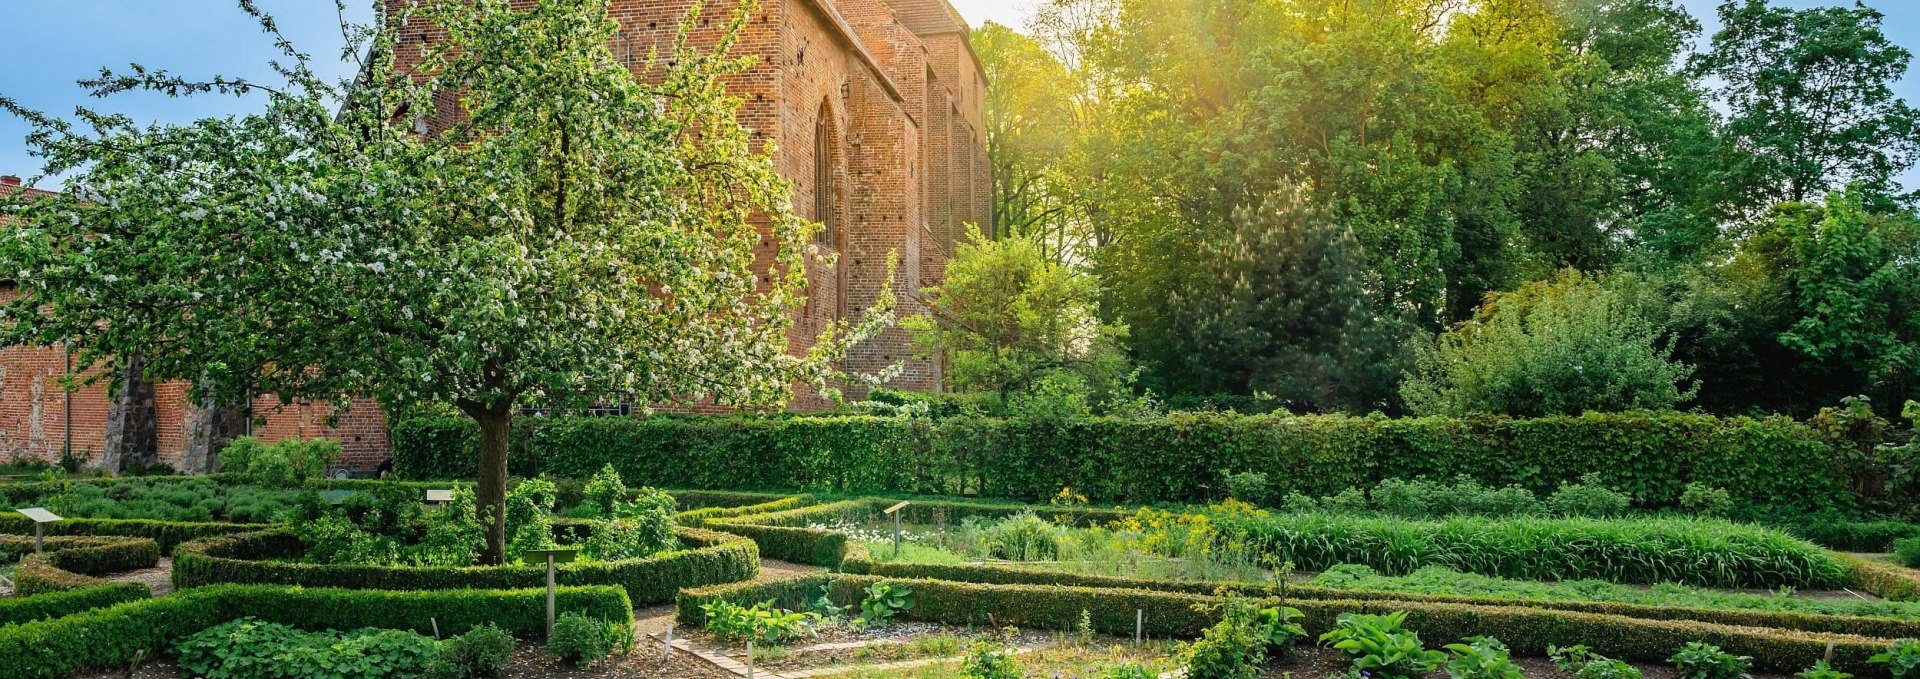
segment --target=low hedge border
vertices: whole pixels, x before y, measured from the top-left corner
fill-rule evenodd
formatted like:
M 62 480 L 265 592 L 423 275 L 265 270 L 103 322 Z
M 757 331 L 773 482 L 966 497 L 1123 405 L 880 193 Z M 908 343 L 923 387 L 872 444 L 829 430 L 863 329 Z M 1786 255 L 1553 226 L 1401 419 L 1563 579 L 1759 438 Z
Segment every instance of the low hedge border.
M 1890 563 L 1846 553 L 1836 553 L 1846 564 L 1850 572 L 1862 589 L 1881 598 L 1900 601 L 1920 601 L 1920 571 Z
M 103 586 L 111 583 L 93 575 L 155 567 L 161 557 L 158 545 L 150 539 L 134 538 L 56 536 L 44 539 L 44 552 L 34 554 L 34 538 L 18 536 L 0 536 L 0 554 L 22 555 L 14 576 L 16 592 L 22 596 Z
M 1887 676 L 1883 667 L 1867 663 L 1867 657 L 1887 649 L 1893 640 L 1866 636 L 1749 627 L 1684 620 L 1649 620 L 1620 615 L 1511 606 L 1489 606 L 1405 600 L 1291 599 L 1287 603 L 1306 614 L 1302 622 L 1312 636 L 1330 630 L 1341 613 L 1380 613 L 1408 611 L 1407 627 L 1421 632 L 1431 646 L 1479 635 L 1496 636 L 1520 656 L 1544 656 L 1548 645 L 1585 644 L 1608 656 L 1661 665 L 1689 641 L 1713 643 L 1732 653 L 1754 657 L 1756 671 L 1795 672 L 1830 654 L 1833 666 L 1865 676 Z M 700 623 L 699 605 L 719 598 L 742 603 L 828 588 L 830 598 L 842 605 L 857 605 L 867 586 L 882 581 L 905 583 L 914 590 L 915 607 L 900 614 L 908 619 L 950 624 L 1023 627 L 1062 630 L 1075 628 L 1085 611 L 1096 631 L 1129 636 L 1134 631 L 1135 611 L 1144 611 L 1144 631 L 1154 637 L 1195 637 L 1215 620 L 1196 607 L 1218 600 L 1208 595 L 1144 590 L 1033 585 L 996 585 L 924 579 L 891 579 L 857 575 L 821 575 L 745 586 L 708 588 L 684 592 L 676 610 L 683 624 Z
M 267 584 L 394 590 L 505 589 L 545 586 L 545 565 L 446 567 L 400 567 L 312 564 L 273 560 L 299 556 L 304 548 L 291 531 L 278 529 L 209 539 L 184 544 L 175 551 L 172 576 L 175 586 L 182 589 L 220 583 Z M 557 571 L 557 583 L 570 586 L 609 585 L 622 587 L 633 604 L 648 605 L 672 602 L 679 589 L 754 579 L 759 573 L 759 550 L 753 541 L 729 534 L 681 527 L 675 531 L 690 548 L 640 559 L 562 564 Z
M 519 637 L 536 638 L 545 634 L 545 589 L 495 590 L 387 591 L 221 585 L 23 624 L 0 627 L 0 676 L 21 679 L 64 679 L 82 670 L 124 667 L 142 650 L 150 658 L 169 652 L 173 641 L 243 615 L 312 630 L 373 627 L 456 634 L 490 622 Z M 564 587 L 557 592 L 556 609 L 611 621 L 631 621 L 632 603 L 620 587 Z
M 1187 581 L 1166 581 L 1070 573 L 979 564 L 948 565 L 874 562 L 866 558 L 849 558 L 841 565 L 844 572 L 892 578 L 927 579 L 984 584 L 1049 585 L 1118 589 L 1136 589 L 1189 594 L 1211 594 L 1223 589 L 1253 596 L 1283 596 L 1291 600 L 1382 600 L 1445 603 L 1478 606 L 1508 606 L 1624 616 L 1660 620 L 1686 620 L 1727 625 L 1887 638 L 1920 638 L 1920 620 L 1815 614 L 1747 609 L 1720 609 L 1583 601 L 1524 599 L 1462 595 L 1442 595 L 1373 590 L 1355 590 L 1293 585 L 1283 589 L 1268 583 Z
M 45 525 L 45 535 L 84 536 L 103 536 L 147 538 L 157 543 L 162 553 L 169 553 L 180 544 L 209 537 L 258 531 L 276 527 L 278 524 L 240 524 L 213 522 L 178 522 L 144 519 L 82 519 L 71 518 Z M 0 515 L 0 533 L 32 535 L 34 529 L 33 521 L 18 515 Z
M 150 598 L 151 590 L 142 583 L 124 582 L 27 596 L 0 597 L 0 628 L 8 625 L 55 618 L 126 602 Z
M 811 503 L 811 498 L 807 496 L 787 496 L 771 501 L 757 504 L 740 506 L 710 506 L 684 511 L 675 515 L 675 522 L 682 526 L 702 527 L 711 521 L 770 513 L 801 507 Z

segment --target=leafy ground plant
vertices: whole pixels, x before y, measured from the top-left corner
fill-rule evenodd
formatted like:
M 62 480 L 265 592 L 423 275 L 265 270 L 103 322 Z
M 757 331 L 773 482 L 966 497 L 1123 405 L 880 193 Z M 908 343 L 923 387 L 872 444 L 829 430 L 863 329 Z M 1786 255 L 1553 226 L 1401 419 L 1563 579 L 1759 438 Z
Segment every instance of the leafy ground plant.
M 744 607 L 722 599 L 700 606 L 706 617 L 706 629 L 717 637 L 728 640 L 751 640 L 760 644 L 776 644 L 812 634 L 812 623 L 819 619 L 818 615 L 808 612 L 795 612 L 775 607 L 771 600 Z
M 1417 679 L 1438 667 L 1447 658 L 1445 653 L 1426 649 L 1416 633 L 1403 628 L 1407 612 L 1398 611 L 1385 615 L 1341 614 L 1335 628 L 1321 636 L 1320 642 L 1347 654 L 1352 661 L 1351 672 L 1356 675 L 1394 679 Z
M 1904 679 L 1909 676 L 1920 675 L 1920 640 L 1904 639 L 1898 641 L 1886 652 L 1874 655 L 1869 659 L 1872 663 L 1886 665 L 1889 673 L 1894 679 Z
M 420 675 L 437 654 L 434 640 L 410 631 L 365 629 L 348 632 L 309 632 L 248 617 L 218 625 L 179 641 L 174 647 L 180 666 L 195 676 L 211 679 L 302 679 L 310 677 L 334 677 L 340 679 L 397 679 Z
M 1851 679 L 1854 675 L 1834 669 L 1823 659 L 1815 662 L 1814 666 L 1795 674 L 1800 679 Z
M 1608 658 L 1592 651 L 1589 647 L 1582 645 L 1560 647 L 1549 645 L 1548 650 L 1550 659 L 1560 671 L 1574 675 L 1578 679 L 1642 679 L 1643 675 L 1640 671 L 1624 661 Z
M 1451 644 L 1444 647 L 1452 656 L 1443 668 L 1452 679 L 1522 679 L 1522 673 L 1518 665 L 1512 662 L 1509 650 L 1504 644 L 1492 637 L 1477 636 L 1466 639 L 1466 644 Z
M 861 620 L 870 625 L 883 625 L 891 621 L 899 612 L 913 609 L 915 602 L 912 587 L 899 583 L 875 582 L 866 589 L 866 595 L 861 604 Z
M 1669 660 L 1675 664 L 1683 679 L 1748 679 L 1752 658 L 1725 652 L 1717 646 L 1701 642 L 1689 642 Z

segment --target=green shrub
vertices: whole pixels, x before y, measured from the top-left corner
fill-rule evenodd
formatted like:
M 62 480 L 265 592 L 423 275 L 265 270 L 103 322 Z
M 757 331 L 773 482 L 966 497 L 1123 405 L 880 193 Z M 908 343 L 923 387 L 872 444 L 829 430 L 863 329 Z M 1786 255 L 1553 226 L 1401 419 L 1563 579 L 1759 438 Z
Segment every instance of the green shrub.
M 1202 636 L 1185 650 L 1183 658 L 1188 677 L 1192 679 L 1252 679 L 1257 676 L 1259 668 L 1266 658 L 1266 643 L 1246 621 L 1229 617 L 1206 629 Z
M 575 613 L 566 613 L 559 616 L 546 646 L 546 652 L 571 665 L 578 666 L 600 661 L 612 653 L 623 633 L 630 635 L 629 625 L 610 622 Z
M 1896 559 L 1902 564 L 1910 568 L 1920 568 L 1920 536 L 1897 541 L 1892 546 Z
M 1296 492 L 1316 497 L 1373 485 L 1384 478 L 1452 478 L 1465 473 L 1491 489 L 1514 485 L 1542 495 L 1588 472 L 1601 472 L 1607 485 L 1653 507 L 1674 506 L 1690 481 L 1728 490 L 1737 505 L 1815 509 L 1846 507 L 1852 501 L 1826 446 L 1801 424 L 1786 418 L 1724 418 L 1682 413 L 1598 413 L 1530 419 L 1482 418 L 1404 418 L 1176 413 L 1152 420 L 1109 418 L 1066 420 L 844 416 L 773 418 L 737 416 L 686 418 L 528 418 L 516 422 L 509 459 L 514 475 L 586 478 L 611 463 L 627 482 L 661 487 L 952 493 L 1043 500 L 1069 485 L 1096 503 L 1205 501 L 1225 487 L 1219 470 L 1256 470 L 1268 475 L 1271 498 Z M 476 429 L 466 418 L 414 418 L 393 425 L 395 468 L 405 478 L 473 478 Z
M 962 679 L 1021 679 L 1023 675 L 1016 660 L 1010 651 L 1007 642 L 997 639 L 983 639 L 973 644 L 967 651 L 962 660 L 959 675 Z
M 281 488 L 294 488 L 307 481 L 323 477 L 326 470 L 340 456 L 341 448 L 339 442 L 326 439 L 303 440 L 295 438 L 282 439 L 271 444 L 264 444 L 249 435 L 232 439 L 219 455 L 222 470 L 243 476 L 251 481 L 265 486 Z
M 433 639 L 411 631 L 362 629 L 350 632 L 309 632 L 248 617 L 218 625 L 175 643 L 174 650 L 181 668 L 206 679 L 300 679 L 323 676 L 344 679 L 381 679 L 411 677 L 421 674 L 436 653 Z
M 435 657 L 429 661 L 426 673 L 430 679 L 486 679 L 502 676 L 514 651 L 514 639 L 509 633 L 492 624 L 482 624 L 463 634 L 438 642 Z
M 1724 516 L 1732 508 L 1732 495 L 1724 489 L 1717 488 L 1701 482 L 1693 482 L 1688 484 L 1679 501 L 1682 508 L 1693 513 L 1709 516 Z
M 1578 483 L 1562 484 L 1546 501 L 1546 507 L 1553 515 L 1573 517 L 1609 517 L 1623 514 L 1630 506 L 1630 497 L 1605 487 L 1598 472 L 1591 472 L 1583 475 Z
M 1451 644 L 1444 647 L 1452 656 L 1443 667 L 1451 679 L 1524 679 L 1520 667 L 1512 662 L 1508 648 L 1493 637 L 1476 636 L 1467 638 L 1463 644 Z
M 1675 666 L 1683 679 L 1749 679 L 1748 670 L 1752 663 L 1752 658 L 1728 653 L 1714 645 L 1700 642 L 1691 642 L 1678 651 L 1670 660 Z
M 1270 500 L 1268 476 L 1260 472 L 1249 471 L 1224 474 L 1229 497 L 1256 505 L 1267 505 Z
M 557 499 L 557 490 L 552 481 L 544 478 L 523 480 L 511 488 L 505 498 L 506 508 L 505 512 L 507 537 L 506 558 L 511 561 L 518 561 L 526 551 L 551 549 L 556 546 L 553 535 L 552 515 Z

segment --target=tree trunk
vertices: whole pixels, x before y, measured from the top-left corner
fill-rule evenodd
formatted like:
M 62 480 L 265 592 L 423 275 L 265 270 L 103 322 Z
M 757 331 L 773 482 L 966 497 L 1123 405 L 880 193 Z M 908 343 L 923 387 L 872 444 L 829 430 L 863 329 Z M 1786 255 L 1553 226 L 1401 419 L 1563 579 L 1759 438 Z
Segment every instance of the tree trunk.
M 480 522 L 487 527 L 487 544 L 480 556 L 480 565 L 498 565 L 504 561 L 505 539 L 505 500 L 509 435 L 513 399 L 501 399 L 484 406 L 470 402 L 462 405 L 462 410 L 477 422 L 480 429 L 479 464 L 476 495 L 476 506 Z

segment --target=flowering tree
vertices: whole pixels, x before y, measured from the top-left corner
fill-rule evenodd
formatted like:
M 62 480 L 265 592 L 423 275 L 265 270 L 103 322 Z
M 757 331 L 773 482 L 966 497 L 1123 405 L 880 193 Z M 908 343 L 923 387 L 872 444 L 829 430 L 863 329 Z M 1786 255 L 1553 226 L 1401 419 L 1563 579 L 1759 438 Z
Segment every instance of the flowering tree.
M 530 404 L 582 404 L 616 399 L 645 404 L 710 403 L 752 409 L 779 406 L 797 384 L 829 385 L 832 358 L 850 342 L 888 322 L 890 297 L 857 327 L 835 326 L 803 357 L 787 353 L 790 310 L 803 301 L 810 224 L 789 211 L 790 188 L 734 118 L 740 102 L 722 84 L 748 62 L 728 53 L 752 6 L 741 8 L 713 50 L 689 44 L 690 15 L 677 42 L 630 71 L 607 48 L 617 29 L 600 0 L 549 0 L 515 11 L 506 0 L 420 1 L 370 27 L 347 27 L 365 61 L 355 83 L 330 84 L 317 77 L 266 16 L 242 1 L 281 46 L 286 87 L 223 78 L 195 81 L 137 67 L 82 83 L 102 95 L 143 88 L 173 94 L 265 95 L 261 113 L 176 126 L 139 127 L 126 117 L 81 110 L 78 125 L 0 99 L 0 106 L 34 125 L 30 142 L 52 171 L 71 173 L 63 196 L 0 203 L 0 268 L 28 293 L 0 311 L 0 340 L 18 343 L 73 342 L 82 370 L 142 356 L 146 378 L 193 380 L 202 394 L 238 400 L 253 392 L 346 404 L 352 396 L 372 396 L 389 405 L 450 402 L 480 425 L 478 508 L 490 529 L 484 563 L 502 559 L 508 427 L 516 411 Z M 426 45 L 397 40 L 402 25 L 437 36 Z

